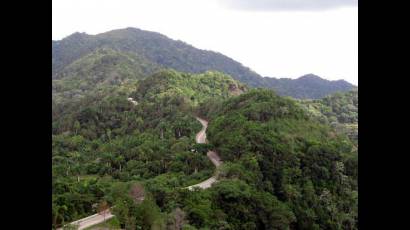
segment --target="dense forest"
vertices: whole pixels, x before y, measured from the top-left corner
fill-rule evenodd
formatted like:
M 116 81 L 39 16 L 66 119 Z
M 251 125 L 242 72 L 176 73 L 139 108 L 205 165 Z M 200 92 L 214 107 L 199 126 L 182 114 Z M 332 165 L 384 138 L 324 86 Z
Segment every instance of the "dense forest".
M 96 213 L 101 203 L 105 202 L 110 206 L 119 226 L 127 229 L 357 229 L 357 155 L 347 137 L 334 131 L 332 127 L 312 117 L 299 101 L 279 97 L 273 91 L 258 89 L 250 90 L 227 75 L 216 72 L 207 72 L 200 74 L 181 73 L 173 70 L 166 70 L 154 74 L 129 86 L 133 91 L 127 94 L 123 91 L 89 94 L 78 100 L 53 103 L 53 227 Z M 217 151 L 225 163 L 218 173 L 219 182 L 207 190 L 189 191 L 183 188 L 207 178 L 215 172 L 205 153 L 211 148 Z M 196 144 L 193 137 L 202 128 L 194 116 L 200 116 L 209 119 L 208 144 Z M 132 97 L 139 103 L 133 104 L 126 97 Z M 327 105 L 332 105 L 330 98 Z
M 102 48 L 90 53 L 68 65 L 52 77 L 52 88 L 53 98 L 57 103 L 66 101 L 70 102 L 81 99 L 87 95 L 94 95 L 99 92 L 105 95 L 107 92 L 120 91 L 130 92 L 129 87 L 138 80 L 142 79 L 151 74 L 160 70 L 159 67 L 140 57 L 132 53 L 120 52 L 107 48 Z
M 269 78 L 267 82 L 268 88 L 272 89 L 280 95 L 283 96 L 290 96 L 294 98 L 303 99 L 320 99 L 326 96 L 339 92 L 344 92 L 357 88 L 347 82 L 343 80 L 333 81 L 323 79 L 318 76 L 312 74 L 308 74 L 303 76 L 296 79 L 282 78 L 277 79 L 275 78 Z
M 358 89 L 347 92 L 341 93 L 336 93 L 319 100 L 300 100 L 301 104 L 308 112 L 311 116 L 319 120 L 320 122 L 331 125 L 334 129 L 340 133 L 346 133 L 355 144 L 357 147 L 358 141 Z
M 136 28 L 125 28 L 94 35 L 90 35 L 83 33 L 75 33 L 59 41 L 52 41 L 52 73 L 53 77 L 64 75 L 68 75 L 80 67 L 83 72 L 75 71 L 81 77 L 88 72 L 88 78 L 98 78 L 103 71 L 112 71 L 107 80 L 121 80 L 115 75 L 122 71 L 133 73 L 140 78 L 142 72 L 147 76 L 152 74 L 152 70 L 160 68 L 169 68 L 188 73 L 200 73 L 210 70 L 222 72 L 251 87 L 268 88 L 275 90 L 280 96 L 290 96 L 296 98 L 319 99 L 336 92 L 343 92 L 355 89 L 353 85 L 343 80 L 335 81 L 329 81 L 311 74 L 303 76 L 298 79 L 263 77 L 249 68 L 234 60 L 222 54 L 211 51 L 198 49 L 181 41 L 173 40 L 159 33 L 141 30 Z M 97 63 L 92 65 L 92 61 L 98 58 L 97 52 L 102 49 L 111 53 L 109 57 L 101 59 L 99 63 L 113 63 L 103 68 Z M 114 71 L 111 70 L 116 63 L 118 68 Z M 77 64 L 85 62 L 85 68 Z M 88 86 L 81 85 L 82 90 Z M 80 85 L 74 86 L 72 82 L 72 87 L 80 87 Z M 136 65 L 128 65 L 133 63 Z
M 195 111 L 194 106 L 201 100 L 214 97 L 225 98 L 236 95 L 246 88 L 228 76 L 217 72 L 211 72 L 195 75 L 168 70 L 157 73 L 150 77 L 137 83 L 134 87 L 136 91 L 131 93 L 138 101 L 138 106 L 131 103 L 124 92 L 88 94 L 79 100 L 58 103 L 53 100 L 53 223 L 54 227 L 91 214 L 96 211 L 96 205 L 104 199 L 113 205 L 118 197 L 109 195 L 115 190 L 120 188 L 124 189 L 136 182 L 147 186 L 157 199 L 169 191 L 196 183 L 212 174 L 212 166 L 206 156 L 206 146 L 195 144 L 194 135 L 202 128 L 192 115 Z M 191 81 L 194 77 L 198 81 Z
M 244 204 L 236 200 L 241 205 L 249 208 L 238 208 L 245 213 L 261 213 L 249 219 L 239 218 L 245 214 L 236 213 L 239 217 L 229 222 L 234 224 L 231 229 L 352 229 L 357 227 L 357 152 L 352 149 L 353 145 L 346 136 L 336 134 L 331 127 L 311 119 L 302 107 L 294 100 L 282 98 L 267 90 L 253 90 L 238 97 L 230 99 L 223 103 L 222 109 L 211 119 L 208 133 L 210 141 L 223 159 L 229 162 L 220 174 L 224 178 L 231 183 L 235 183 L 254 188 L 267 196 L 266 200 L 274 200 L 281 209 L 273 211 L 260 208 L 252 209 L 251 200 Z
M 52 106 L 52 227 L 55 229 L 109 207 L 114 217 L 110 222 L 114 227 L 128 230 L 143 229 L 323 229 L 357 229 L 358 105 L 358 89 L 342 82 L 330 82 L 309 74 L 297 80 L 280 79 L 271 84 L 255 73 L 229 58 L 214 52 L 199 50 L 180 41 L 175 41 L 156 33 L 129 28 L 96 35 L 76 33 L 60 41 L 53 41 Z M 209 123 L 206 133 L 208 144 L 195 143 L 195 136 L 202 128 L 196 117 L 206 119 Z M 214 175 L 218 181 L 209 188 L 189 190 L 185 187 L 201 182 Z M 206 155 L 209 150 L 217 151 L 224 164 L 216 169 Z

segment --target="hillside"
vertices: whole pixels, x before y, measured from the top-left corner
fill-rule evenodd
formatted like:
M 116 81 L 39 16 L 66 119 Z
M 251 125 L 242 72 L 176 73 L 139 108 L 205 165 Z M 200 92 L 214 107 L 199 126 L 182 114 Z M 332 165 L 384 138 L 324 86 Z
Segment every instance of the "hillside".
M 57 74 L 63 68 L 70 63 L 99 47 L 108 47 L 120 51 L 131 52 L 143 55 L 147 59 L 163 67 L 170 68 L 185 72 L 199 73 L 209 70 L 217 70 L 233 76 L 238 80 L 253 86 L 259 86 L 263 85 L 263 78 L 254 72 L 234 60 L 219 53 L 197 49 L 181 41 L 176 41 L 158 33 L 131 28 L 115 30 L 93 36 L 82 33 L 76 33 L 67 37 L 60 41 L 52 41 L 53 57 L 53 74 Z
M 247 90 L 246 86 L 236 81 L 226 74 L 214 71 L 209 71 L 199 74 L 192 74 L 179 72 L 172 70 L 164 70 L 153 75 L 137 83 L 135 92 L 130 95 L 137 100 L 148 100 L 152 101 L 158 99 L 169 97 L 184 97 L 190 104 L 194 106 L 206 100 L 217 98 L 227 98 L 231 96 L 238 95 Z
M 197 49 L 180 41 L 175 41 L 157 33 L 128 28 L 95 35 L 76 33 L 60 41 L 53 41 L 52 106 L 52 221 L 53 229 L 67 223 L 96 213 L 99 207 L 109 205 L 119 227 L 125 229 L 204 229 L 357 229 L 357 164 L 357 137 L 339 128 L 355 125 L 357 132 L 358 106 L 357 90 L 341 93 L 334 92 L 347 90 L 350 85 L 342 81 L 331 82 L 309 74 L 296 80 L 263 78 L 237 62 L 221 54 Z M 195 138 L 201 127 L 196 116 L 207 120 L 206 138 L 210 143 L 196 143 Z M 208 150 L 215 150 L 224 162 L 216 171 L 207 157 Z M 185 188 L 212 177 L 218 181 L 206 190 Z M 288 95 L 298 98 L 325 98 L 312 100 L 288 98 L 279 95 Z M 273 90 L 254 87 L 277 88 Z
M 53 168 L 53 227 L 96 213 L 92 205 L 106 199 L 110 205 L 116 204 L 119 209 L 125 200 L 129 201 L 129 188 L 143 185 L 146 194 L 155 198 L 146 198 L 144 205 L 132 210 L 140 209 L 148 215 L 155 215 L 154 208 L 162 207 L 172 199 L 167 193 L 174 192 L 179 188 L 197 183 L 211 176 L 214 168 L 204 153 L 207 147 L 195 144 L 194 136 L 202 127 L 191 112 L 198 101 L 214 98 L 227 98 L 241 93 L 245 88 L 226 74 L 215 72 L 207 72 L 195 75 L 166 70 L 153 75 L 134 84 L 132 95 L 139 101 L 137 106 L 127 100 L 130 95 L 122 91 L 113 94 L 109 92 L 90 93 L 77 100 L 68 100 L 63 103 L 53 102 L 53 134 L 52 138 L 53 148 L 52 156 Z M 115 212 L 123 224 L 122 214 Z M 147 223 L 137 222 L 145 227 Z
M 251 90 L 245 94 L 226 100 L 217 114 L 209 122 L 209 139 L 225 163 L 225 167 L 220 173 L 220 178 L 224 180 L 214 189 L 223 193 L 216 196 L 218 200 L 214 205 L 223 211 L 234 229 L 246 229 L 242 226 L 253 226 L 248 229 L 354 229 L 357 224 L 357 152 L 353 151 L 352 144 L 344 135 L 338 135 L 334 133 L 331 127 L 311 119 L 302 107 L 294 100 L 282 98 L 267 90 Z M 274 217 L 262 218 L 271 215 L 267 209 L 258 208 L 258 204 L 254 205 L 250 193 L 264 192 L 267 200 L 273 199 L 281 209 L 274 211 Z M 234 192 L 233 188 L 242 189 L 242 193 Z M 252 216 L 248 214 L 256 212 L 260 214 Z M 229 207 L 241 207 L 234 210 Z
M 138 225 L 148 229 L 152 228 L 165 229 L 179 217 L 186 229 L 320 229 L 357 229 L 357 155 L 350 142 L 345 136 L 334 133 L 332 127 L 314 120 L 298 101 L 278 96 L 270 90 L 256 89 L 250 90 L 227 75 L 212 71 L 199 74 L 182 73 L 172 70 L 164 70 L 136 82 L 131 93 L 105 94 L 88 94 L 79 100 L 55 104 L 53 110 L 53 226 L 59 226 L 63 223 L 78 219 L 96 212 L 95 205 L 103 201 L 107 201 L 122 228 L 133 228 Z M 188 192 L 184 187 L 197 183 L 211 176 L 214 168 L 205 154 L 209 148 L 215 149 L 222 158 L 224 165 L 217 173 L 219 182 L 207 190 Z M 207 135 L 210 144 L 196 144 L 193 137 L 202 128 L 193 115 L 216 100 L 217 106 L 212 108 Z M 126 100 L 129 95 L 138 101 L 137 106 Z M 142 193 L 145 201 L 135 201 Z
M 134 54 L 153 64 L 161 68 L 171 68 L 179 71 L 191 73 L 200 73 L 210 70 L 214 70 L 222 72 L 231 76 L 235 79 L 252 87 L 272 88 L 280 95 L 298 98 L 320 98 L 336 91 L 345 91 L 350 90 L 353 86 L 347 82 L 339 81 L 332 82 L 317 78 L 305 77 L 296 80 L 286 79 L 279 79 L 263 77 L 240 63 L 222 54 L 216 52 L 198 49 L 181 41 L 173 40 L 161 34 L 154 32 L 146 31 L 134 28 L 125 28 L 95 35 L 90 35 L 83 33 L 75 33 L 59 41 L 52 41 L 52 72 L 53 78 L 61 73 L 65 67 L 99 48 L 108 48 L 120 52 L 125 52 L 129 54 Z
M 316 100 L 301 100 L 302 105 L 308 112 L 308 113 L 321 122 L 330 125 L 334 128 L 340 133 L 344 133 L 348 135 L 355 143 L 357 146 L 358 136 L 358 91 L 356 90 L 346 92 L 342 93 L 336 93 L 328 96 L 322 99 Z
M 52 88 L 53 98 L 58 101 L 66 100 L 83 97 L 88 94 L 93 93 L 108 87 L 121 86 L 125 87 L 129 84 L 143 78 L 159 69 L 159 67 L 134 53 L 122 52 L 117 51 L 107 48 L 100 48 L 78 59 L 61 69 L 58 74 L 53 75 Z
M 308 74 L 303 76 L 296 79 L 280 78 L 269 78 L 265 77 L 265 80 L 267 87 L 272 89 L 280 95 L 283 96 L 289 96 L 300 99 L 319 99 L 337 92 L 345 92 L 353 89 L 355 86 L 343 80 L 331 81 L 323 79 L 318 76 L 312 74 Z
M 217 72 L 213 72 L 209 71 L 201 74 L 193 74 L 183 73 L 173 70 L 163 70 L 139 81 L 131 81 L 126 84 L 110 85 L 103 82 L 89 83 L 92 90 L 76 99 L 70 98 L 62 99 L 60 90 L 53 94 L 53 125 L 54 129 L 57 133 L 66 132 L 72 130 L 73 124 L 78 120 L 80 127 L 93 128 L 93 136 L 105 133 L 104 121 L 112 120 L 113 124 L 120 124 L 124 118 L 123 111 L 137 111 L 147 124 L 155 127 L 158 122 L 162 122 L 167 119 L 175 120 L 175 117 L 181 116 L 191 111 L 200 102 L 214 98 L 222 99 L 237 95 L 247 90 L 244 85 L 234 80 L 228 75 Z M 136 109 L 132 109 L 132 104 L 126 100 L 129 97 L 133 97 L 139 104 Z M 129 127 L 123 126 L 128 130 L 136 125 L 129 123 L 133 121 L 126 120 Z M 71 90 L 77 90 L 75 84 Z M 191 122 L 195 123 L 195 119 L 191 117 Z M 140 75 L 131 75 L 135 77 Z M 86 122 L 83 125 L 81 121 Z M 81 133 L 81 129 L 77 131 Z

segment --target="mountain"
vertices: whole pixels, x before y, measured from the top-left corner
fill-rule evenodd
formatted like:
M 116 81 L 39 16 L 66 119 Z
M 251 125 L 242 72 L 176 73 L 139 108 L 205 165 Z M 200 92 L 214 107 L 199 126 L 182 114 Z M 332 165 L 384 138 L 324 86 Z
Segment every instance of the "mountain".
M 94 51 L 101 48 L 108 48 L 119 52 L 123 52 L 136 55 L 151 63 L 161 68 L 171 68 L 179 71 L 191 73 L 199 73 L 211 70 L 219 71 L 227 74 L 251 87 L 256 87 L 269 88 L 273 89 L 283 96 L 291 96 L 297 98 L 319 98 L 336 91 L 343 91 L 350 90 L 353 86 L 346 82 L 333 82 L 310 77 L 303 77 L 297 80 L 263 77 L 235 60 L 217 52 L 198 49 L 184 42 L 171 39 L 161 34 L 134 28 L 125 28 L 111 31 L 95 35 L 90 35 L 83 33 L 75 33 L 59 41 L 52 41 L 52 72 L 53 78 L 61 73 L 68 65 Z
M 358 141 L 358 90 L 351 90 L 353 91 L 343 92 L 344 93 L 339 92 L 325 97 L 321 99 L 311 100 L 301 100 L 299 101 L 301 104 L 311 116 L 319 121 L 319 122 L 331 125 L 337 132 L 347 134 L 350 138 L 355 144 L 357 147 Z
M 256 73 L 243 66 L 238 62 L 217 52 L 201 50 L 196 48 L 181 41 L 176 41 L 158 33 L 132 28 L 115 30 L 93 36 L 83 33 L 76 33 L 67 37 L 60 41 L 52 41 L 53 61 L 52 73 L 56 74 L 63 68 L 70 63 L 99 47 L 108 47 L 119 51 L 132 52 L 143 56 L 152 62 L 164 67 L 171 68 L 185 72 L 198 73 L 210 70 L 215 70 L 220 71 L 235 77 L 235 79 L 253 86 L 259 86 L 263 85 L 263 78 Z
M 145 229 L 168 229 L 164 225 L 171 225 L 179 218 L 186 229 L 339 229 L 357 229 L 357 155 L 347 137 L 333 132 L 332 127 L 312 119 L 298 101 L 276 95 L 273 91 L 265 89 L 254 89 L 237 92 L 230 89 L 241 88 L 239 84 L 224 74 L 213 72 L 194 75 L 167 70 L 157 73 L 138 82 L 132 95 L 138 100 L 137 106 L 127 100 L 126 95 L 112 95 L 103 99 L 89 95 L 78 101 L 74 107 L 64 106 L 53 118 L 52 154 L 53 186 L 52 207 L 54 227 L 95 213 L 94 205 L 106 201 L 112 208 L 119 228 L 130 229 L 141 226 Z M 192 96 L 211 99 L 222 98 L 221 105 L 209 119 L 209 125 L 206 134 L 209 144 L 195 144 L 194 138 L 201 128 L 190 106 L 196 106 L 191 100 Z M 210 189 L 190 191 L 184 188 L 213 176 L 219 179 Z M 206 153 L 209 147 L 218 152 L 224 163 L 215 173 Z M 136 203 L 131 191 L 137 189 L 143 191 L 144 201 Z M 201 82 L 214 78 L 209 84 Z M 191 78 L 198 79 L 186 85 Z M 211 92 L 218 92 L 218 97 Z
M 111 93 L 106 91 L 96 92 L 92 91 L 75 100 L 70 98 L 62 103 L 56 103 L 53 99 L 52 131 L 53 209 L 53 227 L 59 227 L 64 222 L 66 223 L 95 213 L 92 205 L 105 198 L 111 204 L 119 202 L 120 207 L 127 195 L 127 187 L 136 181 L 145 183 L 147 194 L 154 194 L 159 200 L 161 195 L 199 182 L 211 176 L 213 171 L 213 166 L 203 151 L 204 147 L 196 145 L 194 139 L 201 126 L 192 113 L 194 107 L 201 101 L 214 98 L 226 99 L 247 91 L 245 86 L 225 74 L 213 71 L 197 74 L 182 73 L 174 70 L 162 70 L 132 85 L 132 93 Z M 160 206 L 168 205 L 169 197 L 159 201 Z M 136 105 L 127 100 L 128 95 L 139 101 Z M 102 84 L 101 88 L 122 87 Z M 147 225 L 137 221 L 140 226 Z M 147 198 L 147 202 L 153 201 Z
M 116 51 L 112 49 L 103 47 L 104 48 L 98 48 L 91 52 L 77 59 L 65 66 L 59 71 L 52 76 L 53 80 L 52 85 L 53 98 L 58 101 L 67 100 L 75 98 L 81 98 L 88 94 L 93 93 L 109 86 L 125 86 L 157 71 L 161 69 L 157 65 L 134 53 Z
M 212 204 L 212 208 L 220 210 L 227 216 L 232 229 L 357 229 L 357 153 L 345 135 L 335 133 L 331 127 L 321 123 L 310 117 L 296 100 L 280 97 L 270 90 L 262 89 L 253 89 L 243 94 L 225 100 L 219 110 L 209 121 L 208 133 L 209 141 L 226 164 L 219 172 L 221 181 L 213 190 L 215 194 L 209 199 L 219 201 Z M 264 193 L 255 196 L 268 200 L 273 198 L 276 202 L 274 211 L 259 203 L 252 194 L 257 194 L 258 191 Z M 248 215 L 251 213 L 259 213 L 256 215 Z M 240 227 L 248 224 L 253 223 L 245 227 Z
M 235 80 L 228 75 L 215 71 L 209 71 L 199 74 L 184 73 L 173 70 L 163 70 L 137 83 L 135 92 L 130 95 L 137 100 L 146 100 L 153 101 L 167 97 L 183 97 L 189 104 L 196 105 L 206 100 L 217 98 L 227 98 L 231 96 L 239 95 L 247 90 L 247 87 L 243 84 Z
M 75 98 L 70 97 L 62 98 L 64 95 L 67 96 L 67 91 L 61 91 L 53 92 L 53 134 L 60 134 L 66 132 L 73 132 L 73 125 L 78 120 L 80 127 L 93 127 L 92 137 L 103 135 L 105 131 L 104 121 L 113 120 L 113 122 L 125 122 L 118 126 L 129 124 L 129 127 L 123 126 L 127 129 L 136 126 L 127 121 L 123 121 L 124 118 L 122 112 L 131 110 L 133 104 L 126 100 L 130 97 L 134 98 L 138 103 L 137 109 L 141 109 L 140 114 L 147 126 L 154 127 L 160 122 L 168 119 L 175 120 L 175 116 L 182 113 L 189 114 L 192 108 L 205 101 L 216 99 L 224 99 L 241 94 L 248 90 L 245 85 L 235 80 L 228 75 L 214 71 L 209 71 L 198 74 L 192 74 L 179 72 L 171 69 L 167 69 L 158 72 L 138 81 L 126 84 L 126 90 L 123 89 L 124 85 L 109 85 L 100 83 L 97 90 L 92 90 Z M 72 91 L 78 90 L 74 84 Z M 88 136 L 88 132 L 84 132 L 82 136 Z M 75 132 L 82 133 L 81 128 Z M 195 120 L 191 117 L 191 121 L 195 123 Z M 90 83 L 90 88 L 95 84 Z
M 77 59 L 64 67 L 58 74 L 53 75 L 53 79 L 76 79 L 81 80 L 85 78 L 95 78 L 95 83 L 102 80 L 108 80 L 105 78 L 109 77 L 113 78 L 121 76 L 125 78 L 143 78 L 144 75 L 150 74 L 159 69 L 156 65 L 150 62 L 144 58 L 139 56 L 134 53 L 125 52 L 121 52 L 108 48 L 99 48 L 82 57 Z
M 282 78 L 273 78 L 265 77 L 265 81 L 268 88 L 275 90 L 279 95 L 286 96 L 290 96 L 295 98 L 304 99 L 318 99 L 337 92 L 345 92 L 351 90 L 355 88 L 355 86 L 343 80 L 331 81 L 321 78 L 313 74 L 308 74 L 296 79 Z
M 338 132 L 333 124 L 357 124 L 357 91 L 333 94 L 322 99 L 308 100 L 279 96 L 273 89 L 249 88 L 239 80 L 262 84 L 267 88 L 273 88 L 272 80 L 248 73 L 249 79 L 245 77 L 247 68 L 220 54 L 196 49 L 182 42 L 169 39 L 160 34 L 133 29 L 124 29 L 97 35 L 74 34 L 60 41 L 53 41 L 52 108 L 52 228 L 56 229 L 69 222 L 92 215 L 108 205 L 115 217 L 109 221 L 118 229 L 240 229 L 357 229 L 358 222 L 357 207 L 357 171 L 358 161 L 357 149 L 344 132 Z M 283 85 L 301 82 L 297 92 L 306 85 L 305 94 L 296 94 L 290 86 L 281 94 L 308 95 L 311 87 L 323 87 L 323 79 L 310 75 L 297 80 L 277 79 Z M 213 177 L 217 182 L 207 189 L 185 189 Z M 207 156 L 210 150 L 221 157 L 223 164 L 216 169 Z M 199 143 L 195 141 L 197 135 L 203 135 L 203 130 L 208 143 Z M 208 120 L 208 127 L 198 122 L 196 116 Z M 243 75 L 226 73 L 235 68 Z M 227 71 L 216 71 L 214 66 Z M 184 73 L 177 69 L 189 70 Z

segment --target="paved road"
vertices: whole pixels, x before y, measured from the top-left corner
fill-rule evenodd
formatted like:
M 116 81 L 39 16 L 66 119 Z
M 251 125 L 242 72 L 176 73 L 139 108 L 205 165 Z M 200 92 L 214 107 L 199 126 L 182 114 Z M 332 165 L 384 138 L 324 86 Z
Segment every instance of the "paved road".
M 81 230 L 94 225 L 104 222 L 104 216 L 99 214 L 95 214 L 93 215 L 70 223 L 74 225 L 78 225 L 78 230 Z M 197 117 L 196 119 L 203 125 L 202 129 L 197 133 L 196 138 L 197 143 L 207 143 L 206 136 L 206 130 L 208 125 L 207 121 Z M 215 176 L 213 176 L 200 183 L 187 187 L 190 191 L 195 187 L 199 187 L 205 189 L 211 187 L 217 180 Z M 222 163 L 220 158 L 215 151 L 208 151 L 207 154 L 208 157 L 215 166 L 215 167 L 219 167 Z M 105 215 L 105 221 L 115 216 L 108 211 Z M 139 103 L 133 101 L 131 97 L 131 101 L 136 105 Z M 61 230 L 62 228 L 56 229 Z
M 208 125 L 207 121 L 197 117 L 196 119 L 201 123 L 203 127 L 200 131 L 196 136 L 196 142 L 199 143 L 205 143 L 207 142 L 206 137 L 206 130 Z M 199 187 L 203 189 L 205 189 L 211 187 L 213 183 L 217 181 L 216 177 L 214 176 L 213 176 L 208 179 L 204 181 L 194 185 L 187 187 L 190 191 L 191 190 L 195 187 Z M 221 159 L 220 158 L 215 151 L 208 151 L 207 154 L 208 157 L 215 166 L 215 167 L 219 167 L 222 163 Z
M 206 143 L 206 131 L 208 124 L 208 122 L 207 121 L 197 117 L 196 119 L 202 124 L 202 129 L 197 133 L 196 138 L 196 142 L 199 143 Z
M 95 214 L 91 216 L 69 223 L 72 225 L 78 226 L 78 230 L 81 230 L 94 225 L 104 222 L 104 215 L 99 214 Z M 115 216 L 111 214 L 109 210 L 107 210 L 105 214 L 105 220 L 111 219 L 111 218 Z M 62 228 L 60 228 L 56 230 L 62 230 Z

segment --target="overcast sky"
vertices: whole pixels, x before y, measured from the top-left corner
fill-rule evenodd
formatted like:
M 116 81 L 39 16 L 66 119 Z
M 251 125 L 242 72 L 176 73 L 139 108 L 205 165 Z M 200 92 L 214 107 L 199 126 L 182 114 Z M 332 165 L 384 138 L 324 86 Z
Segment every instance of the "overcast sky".
M 89 34 L 95 34 L 121 28 L 132 27 L 159 32 L 173 39 L 178 39 L 186 42 L 198 48 L 220 52 L 240 62 L 263 76 L 296 78 L 308 73 L 312 73 L 326 79 L 333 80 L 344 79 L 356 85 L 358 76 L 358 19 L 357 0 L 171 0 L 52 0 L 52 40 L 59 40 L 75 32 L 85 32 Z

